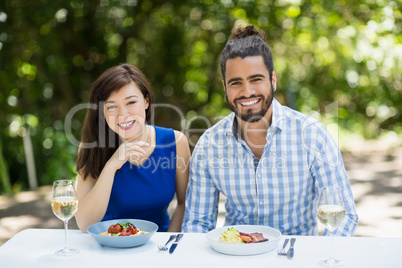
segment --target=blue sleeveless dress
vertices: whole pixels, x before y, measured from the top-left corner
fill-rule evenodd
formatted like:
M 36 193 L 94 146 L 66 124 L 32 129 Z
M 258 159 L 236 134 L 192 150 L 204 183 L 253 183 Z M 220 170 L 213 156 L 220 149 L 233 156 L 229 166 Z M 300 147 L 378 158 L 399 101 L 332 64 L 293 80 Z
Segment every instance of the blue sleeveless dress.
M 154 126 L 156 135 L 156 146 L 152 154 L 142 166 L 137 166 L 127 162 L 116 172 L 108 206 L 102 221 L 114 219 L 122 219 L 126 218 L 147 220 L 156 223 L 159 227 L 158 231 L 167 232 L 170 220 L 167 209 L 174 196 L 175 192 L 176 156 L 176 150 L 175 135 L 173 129 L 170 129 Z

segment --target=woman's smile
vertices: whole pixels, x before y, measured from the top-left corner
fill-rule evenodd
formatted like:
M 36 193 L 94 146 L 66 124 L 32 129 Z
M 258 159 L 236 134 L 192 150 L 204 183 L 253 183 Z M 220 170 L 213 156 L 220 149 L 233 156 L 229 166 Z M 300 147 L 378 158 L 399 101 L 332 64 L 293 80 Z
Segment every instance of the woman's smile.
M 120 128 L 121 129 L 125 131 L 126 131 L 132 128 L 135 122 L 135 120 L 133 120 L 129 121 L 120 123 L 118 123 L 118 125 Z

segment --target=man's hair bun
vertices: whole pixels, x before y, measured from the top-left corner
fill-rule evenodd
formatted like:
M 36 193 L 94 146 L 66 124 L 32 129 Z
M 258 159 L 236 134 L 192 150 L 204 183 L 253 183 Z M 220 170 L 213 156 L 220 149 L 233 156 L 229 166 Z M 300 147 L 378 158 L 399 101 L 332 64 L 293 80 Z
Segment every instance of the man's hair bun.
M 249 25 L 245 27 L 238 27 L 233 30 L 231 36 L 230 34 L 229 40 L 233 40 L 238 39 L 245 38 L 249 36 L 258 36 L 263 40 L 265 41 L 266 39 L 266 34 L 265 32 L 254 27 L 254 25 Z

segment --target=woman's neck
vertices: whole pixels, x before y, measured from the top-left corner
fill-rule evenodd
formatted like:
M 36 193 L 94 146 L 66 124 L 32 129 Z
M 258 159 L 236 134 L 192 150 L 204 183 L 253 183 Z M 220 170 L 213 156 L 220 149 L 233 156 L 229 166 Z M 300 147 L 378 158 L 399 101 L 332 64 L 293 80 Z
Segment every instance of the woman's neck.
M 139 141 L 141 141 L 149 144 L 151 140 L 152 133 L 150 129 L 150 126 L 146 125 L 145 124 L 142 133 L 143 134 L 136 135 L 134 138 L 130 139 L 121 138 L 121 139 L 123 142 L 127 140 L 130 142 Z

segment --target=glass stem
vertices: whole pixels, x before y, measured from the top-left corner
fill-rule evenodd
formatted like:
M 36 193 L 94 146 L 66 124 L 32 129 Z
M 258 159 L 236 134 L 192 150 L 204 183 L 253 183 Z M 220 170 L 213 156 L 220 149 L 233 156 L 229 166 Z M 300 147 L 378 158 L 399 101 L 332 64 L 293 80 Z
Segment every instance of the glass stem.
M 68 249 L 69 248 L 68 241 L 68 221 L 64 221 L 65 235 L 65 249 Z
M 334 256 L 334 244 L 333 237 L 333 233 L 331 230 L 330 234 L 331 240 L 331 259 L 335 259 Z

